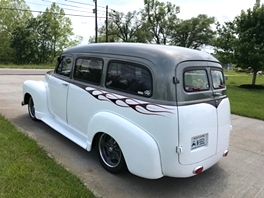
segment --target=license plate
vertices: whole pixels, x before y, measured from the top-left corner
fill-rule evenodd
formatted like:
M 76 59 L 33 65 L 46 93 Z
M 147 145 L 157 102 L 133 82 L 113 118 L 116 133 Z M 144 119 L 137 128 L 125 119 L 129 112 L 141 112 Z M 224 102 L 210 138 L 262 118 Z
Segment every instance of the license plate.
M 191 142 L 191 150 L 193 150 L 207 145 L 207 134 L 202 134 L 204 135 L 200 135 L 198 136 L 192 137 Z

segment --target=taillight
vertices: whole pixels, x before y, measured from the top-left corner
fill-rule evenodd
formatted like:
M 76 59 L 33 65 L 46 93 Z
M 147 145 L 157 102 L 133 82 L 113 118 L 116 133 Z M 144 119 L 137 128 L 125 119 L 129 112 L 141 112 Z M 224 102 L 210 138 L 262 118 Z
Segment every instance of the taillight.
M 230 150 L 225 150 L 223 154 L 224 158 L 225 157 L 228 155 L 229 151 Z
M 200 174 L 203 170 L 203 166 L 199 166 L 195 168 L 193 172 L 195 174 Z

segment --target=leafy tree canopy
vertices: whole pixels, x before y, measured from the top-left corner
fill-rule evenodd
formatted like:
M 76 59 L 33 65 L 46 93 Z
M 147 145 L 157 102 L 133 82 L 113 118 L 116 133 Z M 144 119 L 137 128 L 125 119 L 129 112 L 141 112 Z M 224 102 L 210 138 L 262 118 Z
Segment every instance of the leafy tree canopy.
M 0 0 L 0 44 L 1 42 L 0 49 L 0 62 L 8 63 L 9 62 L 13 59 L 14 51 L 10 45 L 12 37 L 12 32 L 17 28 L 17 24 L 22 26 L 26 24 L 27 20 L 30 20 L 33 16 L 31 12 L 27 11 L 22 11 L 29 8 L 26 4 L 24 0 Z
M 235 18 L 233 22 L 228 22 L 221 26 L 218 23 L 217 28 L 218 37 L 215 40 L 216 51 L 221 60 L 225 63 L 229 63 L 231 62 L 236 64 L 240 67 L 244 69 L 252 68 L 253 74 L 252 85 L 255 85 L 256 81 L 257 72 L 264 69 L 264 33 L 264 5 L 260 5 L 258 1 L 257 1 L 253 8 L 246 11 L 242 10 L 240 15 Z
M 82 38 L 78 36 L 74 36 L 72 26 L 71 20 L 65 16 L 64 10 L 54 3 L 51 4 L 50 8 L 47 8 L 46 11 L 34 18 L 29 8 L 24 0 L 0 0 L 0 43 L 1 41 L 0 50 L 0 62 L 7 63 L 14 62 L 20 64 L 25 64 L 32 63 L 43 64 L 53 62 L 54 58 L 58 56 L 65 48 L 79 44 Z
M 248 9 L 247 11 L 242 11 L 240 15 L 236 17 L 234 21 L 235 27 L 235 31 L 238 38 L 235 50 L 235 57 L 236 61 L 242 68 L 246 68 L 251 67 L 253 71 L 253 77 L 252 84 L 255 84 L 256 80 L 256 75 L 259 70 L 264 70 L 264 33 L 263 35 L 264 29 L 264 5 L 260 6 L 256 6 L 252 9 Z
M 145 9 L 141 10 L 143 26 L 145 29 L 145 31 L 150 32 L 151 35 L 153 39 L 152 43 L 153 42 L 157 44 L 162 44 L 166 45 L 169 41 L 169 37 L 173 28 L 173 25 L 178 23 L 180 21 L 177 17 L 177 15 L 180 11 L 180 7 L 173 4 L 169 2 L 165 3 L 157 0 L 144 0 L 144 8 Z
M 212 30 L 211 25 L 215 23 L 215 19 L 212 17 L 208 17 L 207 15 L 201 14 L 197 16 L 199 17 L 194 17 L 190 19 L 186 20 L 181 20 L 177 25 L 176 23 L 172 30 L 171 39 L 171 44 L 174 45 L 190 48 L 196 49 L 200 48 L 203 44 L 207 45 L 212 44 L 212 39 L 214 38 L 215 32 Z
M 213 45 L 216 46 L 215 50 L 217 57 L 222 63 L 226 64 L 235 62 L 234 56 L 236 43 L 237 41 L 237 37 L 234 28 L 234 23 L 232 22 L 225 22 L 222 26 L 218 21 L 216 24 L 216 30 L 217 35 L 213 41 Z

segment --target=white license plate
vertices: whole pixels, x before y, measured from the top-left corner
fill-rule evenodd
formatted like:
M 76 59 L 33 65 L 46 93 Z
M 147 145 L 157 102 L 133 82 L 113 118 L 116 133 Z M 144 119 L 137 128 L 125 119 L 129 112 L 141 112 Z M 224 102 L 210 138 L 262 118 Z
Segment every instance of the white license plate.
M 192 137 L 191 142 L 191 150 L 199 148 L 207 145 L 207 134 L 202 134 L 204 135 L 200 135 L 198 136 Z

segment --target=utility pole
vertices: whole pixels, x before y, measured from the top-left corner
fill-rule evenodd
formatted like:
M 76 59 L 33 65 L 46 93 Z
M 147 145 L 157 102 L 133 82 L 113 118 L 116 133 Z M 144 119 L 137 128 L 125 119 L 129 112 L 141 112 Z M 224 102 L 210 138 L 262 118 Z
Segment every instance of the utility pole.
M 108 5 L 106 5 L 106 23 L 105 21 L 106 25 L 106 42 L 108 42 Z
M 98 37 L 97 39 L 98 36 L 98 32 L 97 21 L 97 0 L 93 0 L 95 3 L 95 8 L 93 12 L 95 13 L 95 43 L 99 42 L 98 41 Z

